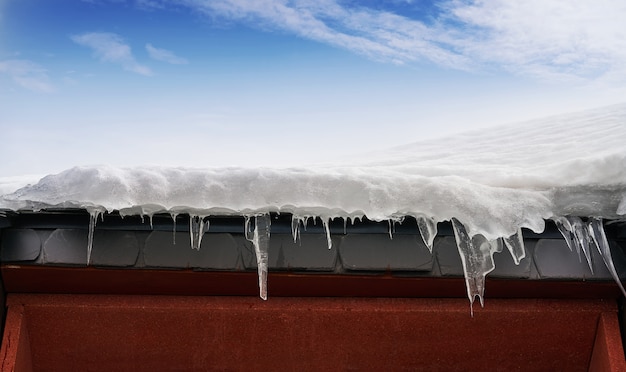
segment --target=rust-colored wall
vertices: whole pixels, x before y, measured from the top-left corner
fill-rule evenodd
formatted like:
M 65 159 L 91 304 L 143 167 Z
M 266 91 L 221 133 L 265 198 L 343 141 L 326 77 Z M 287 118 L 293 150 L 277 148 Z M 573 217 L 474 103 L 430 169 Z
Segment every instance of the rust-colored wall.
M 32 358 L 30 340 L 27 324 L 24 313 L 24 306 L 17 304 L 11 307 L 7 314 L 6 323 L 2 341 L 2 346 L 0 354 L 2 359 L 1 362 L 2 371 L 29 372 L 33 370 L 32 365 Z
M 117 296 L 93 295 L 31 295 L 9 294 L 9 315 L 23 307 L 27 327 L 34 370 L 110 371 L 115 370 L 144 371 L 167 370 L 347 370 L 506 370 L 542 371 L 551 370 L 584 371 L 590 367 L 599 321 L 604 338 L 613 346 L 597 347 L 593 360 L 610 359 L 610 366 L 624 366 L 613 359 L 623 357 L 617 331 L 615 301 L 595 300 L 540 300 L 488 299 L 485 309 L 476 308 L 472 319 L 466 299 L 272 298 L 266 302 L 253 297 Z M 3 349 L 5 353 L 7 336 L 5 331 Z
M 614 313 L 603 313 L 599 321 L 589 372 L 618 371 L 626 371 L 626 362 L 619 330 L 619 323 L 617 317 Z

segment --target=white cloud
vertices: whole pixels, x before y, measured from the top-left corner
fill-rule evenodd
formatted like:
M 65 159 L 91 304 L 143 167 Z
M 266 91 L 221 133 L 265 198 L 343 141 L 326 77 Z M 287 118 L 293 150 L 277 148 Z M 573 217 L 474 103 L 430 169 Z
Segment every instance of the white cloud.
M 54 89 L 49 80 L 46 70 L 34 62 L 27 60 L 11 59 L 13 60 L 8 60 L 0 61 L 0 73 L 3 73 L 7 75 L 17 84 L 27 89 L 38 92 L 52 92 Z
M 132 53 L 131 48 L 119 35 L 112 33 L 101 33 L 95 32 L 93 33 L 87 33 L 72 36 L 71 39 L 77 44 L 88 47 L 92 49 L 95 57 L 104 62 L 108 62 L 121 65 L 125 70 L 148 76 L 152 75 L 152 71 L 146 66 L 142 65 L 136 61 Z
M 559 0 L 549 1 L 537 0 L 519 1 L 497 0 L 444 0 L 435 5 L 438 12 L 435 18 L 426 21 L 413 19 L 386 11 L 359 6 L 355 7 L 336 0 L 253 1 L 239 0 L 179 0 L 178 2 L 214 18 L 219 17 L 256 24 L 260 27 L 284 30 L 299 36 L 347 49 L 374 59 L 397 63 L 408 63 L 416 61 L 429 61 L 438 65 L 458 69 L 503 69 L 513 73 L 548 79 L 595 79 L 607 74 L 623 76 L 626 69 L 626 3 L 620 0 Z
M 146 44 L 145 48 L 151 58 L 160 61 L 172 64 L 186 64 L 189 62 L 184 58 L 180 57 L 176 55 L 172 52 L 168 50 L 154 47 L 150 44 Z
M 451 15 L 463 23 L 469 32 L 467 37 L 453 40 L 460 52 L 468 55 L 481 56 L 483 60 L 500 64 L 508 69 L 540 76 L 550 76 L 559 75 L 586 78 L 626 70 L 626 28 L 623 23 L 626 18 L 626 3 L 617 0 L 579 1 L 562 0 L 558 1 L 531 0 L 519 2 L 499 0 L 487 0 L 474 3 L 461 3 L 449 8 Z

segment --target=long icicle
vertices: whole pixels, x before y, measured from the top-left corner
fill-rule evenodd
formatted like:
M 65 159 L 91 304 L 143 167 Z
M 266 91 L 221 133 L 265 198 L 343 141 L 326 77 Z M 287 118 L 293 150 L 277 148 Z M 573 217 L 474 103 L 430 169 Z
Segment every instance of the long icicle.
M 589 235 L 589 230 L 587 225 L 578 217 L 567 217 L 570 221 L 573 231 L 574 236 L 576 240 L 576 244 L 578 244 L 585 257 L 592 275 L 594 274 L 591 252 L 591 239 Z
M 565 240 L 567 245 L 571 251 L 577 250 L 578 255 L 580 261 L 582 261 L 579 248 L 573 235 L 572 231 L 572 227 L 569 220 L 564 217 L 557 217 L 553 219 L 559 231 Z
M 612 257 L 609 245 L 603 226 L 601 218 L 592 217 L 589 221 L 589 234 L 594 242 L 608 270 L 622 292 L 622 293 L 626 298 L 626 291 L 623 286 L 615 268 Z
M 292 216 L 291 226 L 292 236 L 295 244 L 300 238 L 300 222 L 301 218 L 297 216 L 295 214 L 293 215 Z
M 103 217 L 104 213 L 104 209 L 96 207 L 90 207 L 86 208 L 90 216 L 89 225 L 88 235 L 87 256 L 87 266 L 91 265 L 91 259 L 93 244 L 95 228 L 99 217 Z
M 254 216 L 254 230 L 251 232 L 250 217 L 245 217 L 245 230 L 246 238 L 254 244 L 257 266 L 259 293 L 260 299 L 267 300 L 268 255 L 270 239 L 270 234 L 271 220 L 269 215 Z
M 580 263 L 582 260 L 581 252 L 583 253 L 588 264 L 591 273 L 593 274 L 593 266 L 592 257 L 590 251 L 590 238 L 588 229 L 586 224 L 582 222 L 581 217 L 571 216 L 566 217 L 558 217 L 554 219 L 558 229 L 564 238 L 568 246 L 572 251 L 575 249 L 578 255 Z
M 470 309 L 472 317 L 473 315 L 473 303 L 478 296 L 481 306 L 484 306 L 484 299 L 485 279 L 486 275 L 494 269 L 493 253 L 501 251 L 502 247 L 499 239 L 492 241 L 488 241 L 481 235 L 477 235 L 470 237 L 464 225 L 455 218 L 452 218 L 452 224 L 458 249 L 461 259 L 465 278 L 468 297 L 470 301 Z
M 330 230 L 330 223 L 331 219 L 329 218 L 325 220 L 323 218 L 322 221 L 323 227 L 326 235 L 328 248 L 330 250 L 332 247 L 332 242 Z
M 174 212 L 170 212 L 170 213 L 172 220 L 173 225 L 172 232 L 172 237 L 173 245 L 176 245 L 176 238 L 177 226 L 176 222 L 178 214 Z
M 429 250 L 432 255 L 433 243 L 438 231 L 437 226 L 437 222 L 432 218 L 424 216 L 417 216 L 416 219 L 419 230 L 423 241 Z
M 209 221 L 203 216 L 194 215 L 190 215 L 189 227 L 191 246 L 192 249 L 200 250 L 202 240 L 204 233 L 208 230 L 209 226 Z

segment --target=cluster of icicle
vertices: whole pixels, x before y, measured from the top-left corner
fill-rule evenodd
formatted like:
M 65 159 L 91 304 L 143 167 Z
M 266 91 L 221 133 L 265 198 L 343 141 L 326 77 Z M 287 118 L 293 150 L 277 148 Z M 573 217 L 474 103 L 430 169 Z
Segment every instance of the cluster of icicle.
M 480 234 L 470 236 L 465 226 L 456 218 L 452 218 L 452 225 L 464 272 L 467 292 L 473 315 L 473 304 L 477 296 L 482 307 L 484 305 L 485 276 L 495 269 L 493 254 L 502 252 L 505 245 L 517 266 L 526 255 L 521 228 L 512 236 L 489 240 Z M 597 249 L 611 275 L 625 296 L 626 292 L 615 269 L 601 218 L 591 217 L 585 222 L 579 217 L 568 216 L 552 218 L 571 251 L 576 251 L 581 261 L 584 256 L 593 275 L 592 249 Z M 259 293 L 260 299 L 267 300 L 268 255 L 271 230 L 271 219 L 269 214 L 257 214 L 245 216 L 244 228 L 245 238 L 253 244 L 257 262 Z M 209 230 L 208 216 L 190 215 L 189 226 L 191 248 L 199 251 L 204 233 Z M 437 233 L 437 222 L 432 218 L 424 216 L 416 216 L 417 226 L 424 242 L 432 255 L 433 243 Z M 91 207 L 88 240 L 88 253 L 87 264 L 90 265 L 94 231 L 98 219 L 103 217 L 105 210 Z M 309 219 L 315 220 L 317 216 L 301 216 L 293 215 L 291 227 L 294 243 L 300 238 L 300 228 L 306 228 Z M 328 249 L 333 249 L 329 225 L 331 218 L 322 221 L 328 244 Z M 389 220 L 389 236 L 393 239 L 393 228 L 396 222 L 402 223 L 402 219 Z M 172 214 L 175 233 L 177 214 Z M 344 234 L 346 225 L 348 219 L 344 219 Z

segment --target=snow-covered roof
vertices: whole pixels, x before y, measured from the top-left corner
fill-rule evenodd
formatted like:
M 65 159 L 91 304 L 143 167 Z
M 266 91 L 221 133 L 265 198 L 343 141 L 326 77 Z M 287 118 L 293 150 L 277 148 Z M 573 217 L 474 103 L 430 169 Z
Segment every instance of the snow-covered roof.
M 219 215 L 242 215 L 256 219 L 256 228 L 250 228 L 250 237 L 258 248 L 262 234 L 257 227 L 269 225 L 262 217 L 270 212 L 289 213 L 294 216 L 294 233 L 305 218 L 316 216 L 327 222 L 335 218 L 353 219 L 365 216 L 374 221 L 388 220 L 397 221 L 408 215 L 416 218 L 425 241 L 428 245 L 436 233 L 437 222 L 452 220 L 465 268 L 470 298 L 482 297 L 481 279 L 494 267 L 490 256 L 505 243 L 517 261 L 524 253 L 520 232 L 522 227 L 537 232 L 543 231 L 546 219 L 554 219 L 573 248 L 587 250 L 594 244 L 603 251 L 602 219 L 624 218 L 626 211 L 626 103 L 608 107 L 463 134 L 434 141 L 415 143 L 337 163 L 300 168 L 221 168 L 199 169 L 151 167 L 118 168 L 109 166 L 77 167 L 43 178 L 37 183 L 0 197 L 0 209 L 85 208 L 92 212 L 93 220 L 104 211 L 118 210 L 120 214 L 189 213 L 199 225 L 203 217 Z

